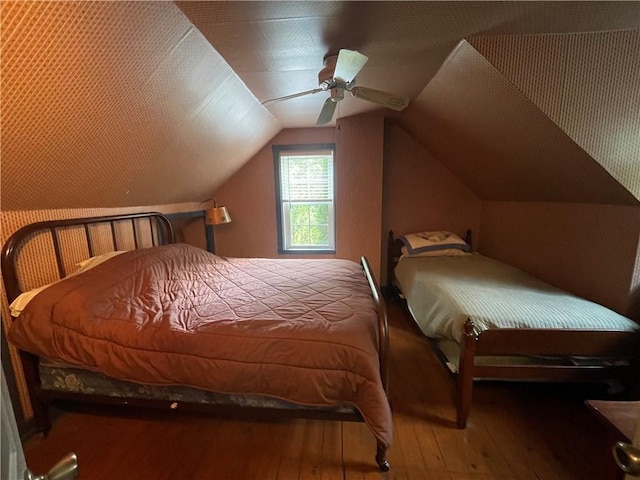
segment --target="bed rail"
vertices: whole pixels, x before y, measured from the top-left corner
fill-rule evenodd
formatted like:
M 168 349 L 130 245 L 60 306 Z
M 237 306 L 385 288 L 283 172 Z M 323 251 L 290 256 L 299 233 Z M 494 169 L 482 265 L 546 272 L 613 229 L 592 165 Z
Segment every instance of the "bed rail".
M 60 278 L 66 277 L 66 272 L 62 258 L 63 256 L 58 237 L 58 231 L 71 227 L 83 226 L 85 234 L 87 249 L 90 256 L 94 256 L 94 244 L 92 239 L 90 226 L 97 224 L 109 224 L 111 229 L 111 237 L 113 250 L 118 250 L 118 239 L 116 233 L 116 225 L 122 222 L 130 222 L 133 234 L 134 247 L 139 249 L 139 232 L 141 227 L 138 221 L 148 219 L 152 242 L 153 246 L 174 242 L 174 234 L 170 221 L 163 214 L 157 212 L 139 213 L 98 217 L 55 220 L 38 222 L 24 226 L 12 234 L 4 245 L 0 254 L 1 268 L 9 304 L 22 293 L 17 264 L 21 246 L 36 233 L 48 233 L 52 241 L 57 270 Z
M 371 289 L 376 306 L 378 315 L 378 328 L 379 350 L 380 371 L 383 388 L 389 396 L 388 383 L 389 374 L 388 369 L 389 332 L 386 305 L 383 296 L 378 285 L 373 276 L 370 265 L 366 257 L 362 256 L 361 261 L 367 280 Z
M 464 324 L 459 360 L 459 371 L 457 377 L 457 424 L 459 428 L 465 428 L 470 411 L 474 379 L 498 379 L 550 381 L 559 382 L 587 382 L 611 380 L 619 380 L 625 383 L 634 383 L 638 370 L 638 354 L 640 350 L 640 336 L 638 332 L 624 331 L 553 329 L 506 329 L 478 331 L 470 318 Z M 475 365 L 475 358 L 482 355 L 499 356 L 528 356 L 551 357 L 565 359 L 562 363 L 555 364 L 535 363 L 528 365 L 513 365 L 497 364 Z

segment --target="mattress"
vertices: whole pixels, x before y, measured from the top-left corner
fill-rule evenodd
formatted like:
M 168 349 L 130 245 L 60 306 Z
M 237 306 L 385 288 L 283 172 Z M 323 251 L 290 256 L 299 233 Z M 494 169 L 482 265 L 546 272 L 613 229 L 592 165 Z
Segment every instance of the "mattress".
M 546 283 L 512 266 L 479 254 L 475 253 L 471 255 L 448 257 L 402 257 L 395 270 L 396 281 L 406 300 L 409 309 L 420 329 L 426 336 L 436 339 L 449 339 L 460 343 L 464 322 L 470 318 L 478 331 L 500 328 L 569 329 L 632 331 L 640 329 L 637 323 L 603 306 L 576 296 Z
M 45 391 L 52 391 L 122 398 L 148 399 L 211 405 L 230 405 L 246 407 L 288 410 L 299 409 L 325 411 L 329 408 L 334 412 L 351 414 L 355 411 L 352 405 L 339 405 L 332 407 L 303 407 L 297 404 L 276 398 L 260 395 L 230 395 L 184 386 L 167 386 L 144 384 L 118 380 L 101 373 L 42 358 L 38 365 L 41 388 Z

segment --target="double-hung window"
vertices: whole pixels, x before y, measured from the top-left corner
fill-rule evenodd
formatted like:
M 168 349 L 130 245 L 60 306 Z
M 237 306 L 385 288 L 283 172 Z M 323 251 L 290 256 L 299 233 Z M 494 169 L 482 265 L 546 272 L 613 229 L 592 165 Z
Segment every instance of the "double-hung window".
M 279 253 L 335 253 L 335 207 L 334 184 L 334 144 L 324 144 L 320 145 L 282 145 L 273 147 L 275 170 Z

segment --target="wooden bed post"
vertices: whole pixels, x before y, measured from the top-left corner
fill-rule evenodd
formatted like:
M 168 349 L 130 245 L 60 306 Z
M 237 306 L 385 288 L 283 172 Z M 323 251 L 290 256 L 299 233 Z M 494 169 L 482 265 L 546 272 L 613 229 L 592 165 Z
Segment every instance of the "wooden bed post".
M 460 350 L 459 365 L 459 369 L 457 381 L 457 427 L 463 430 L 466 426 L 472 400 L 473 378 L 473 374 L 475 353 L 477 336 L 475 332 L 474 325 L 471 319 L 467 319 L 464 324 Z
M 390 291 L 393 289 L 393 279 L 395 263 L 393 258 L 394 256 L 393 248 L 394 242 L 394 234 L 392 230 L 389 230 L 387 240 L 387 276 L 386 283 Z

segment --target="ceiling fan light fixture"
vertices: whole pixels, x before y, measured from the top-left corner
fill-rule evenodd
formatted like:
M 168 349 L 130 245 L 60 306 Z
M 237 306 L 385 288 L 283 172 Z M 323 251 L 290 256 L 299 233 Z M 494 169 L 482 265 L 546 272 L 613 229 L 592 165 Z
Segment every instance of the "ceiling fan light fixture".
M 344 87 L 340 86 L 335 86 L 337 87 L 331 88 L 330 97 L 331 100 L 336 103 L 340 101 L 344 98 Z

